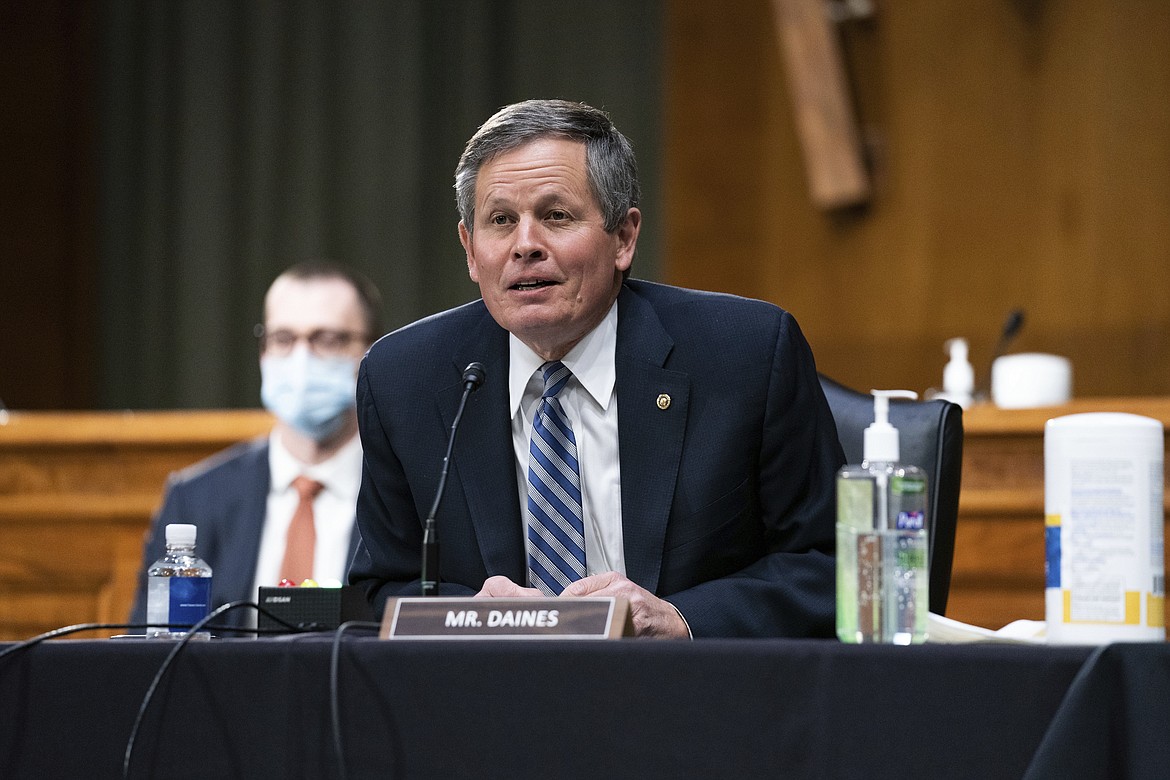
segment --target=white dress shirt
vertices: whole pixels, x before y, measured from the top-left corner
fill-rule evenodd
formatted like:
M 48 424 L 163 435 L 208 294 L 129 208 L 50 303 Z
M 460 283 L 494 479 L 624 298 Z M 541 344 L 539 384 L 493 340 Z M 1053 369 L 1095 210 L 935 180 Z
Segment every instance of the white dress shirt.
M 298 494 L 292 483 L 297 476 L 304 475 L 323 484 L 324 488 L 318 493 L 313 502 L 316 543 L 314 556 L 313 577 L 318 583 L 330 580 L 344 581 L 350 560 L 349 553 L 362 467 L 362 452 L 360 437 L 355 436 L 327 461 L 311 465 L 302 464 L 284 447 L 277 432 L 273 431 L 269 439 L 270 484 L 266 515 L 262 532 L 253 593 L 259 586 L 274 586 L 279 583 L 281 566 L 284 556 L 287 531 L 298 502 Z
M 615 357 L 617 321 L 616 301 L 602 322 L 561 360 L 574 374 L 558 396 L 572 426 L 577 445 L 580 471 L 586 547 L 586 567 L 589 575 L 613 570 L 625 574 L 622 522 Z M 527 524 L 527 494 L 530 441 L 536 407 L 543 391 L 543 378 L 539 370 L 545 361 L 514 336 L 509 335 L 509 398 L 516 469 L 522 516 Z

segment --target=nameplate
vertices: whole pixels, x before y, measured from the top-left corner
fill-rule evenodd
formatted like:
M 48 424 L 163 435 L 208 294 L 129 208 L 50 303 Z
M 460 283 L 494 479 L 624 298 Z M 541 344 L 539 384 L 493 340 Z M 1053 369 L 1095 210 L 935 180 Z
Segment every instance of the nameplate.
M 456 597 L 403 597 L 389 599 L 386 604 L 380 636 L 385 639 L 611 639 L 634 635 L 627 600 L 617 597 L 546 598 L 511 599 Z

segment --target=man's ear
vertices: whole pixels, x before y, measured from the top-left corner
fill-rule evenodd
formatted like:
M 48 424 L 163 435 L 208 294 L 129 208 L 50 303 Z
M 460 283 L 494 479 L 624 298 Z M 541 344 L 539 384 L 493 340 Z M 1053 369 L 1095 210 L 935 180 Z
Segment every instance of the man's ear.
M 637 239 L 640 231 L 641 217 L 640 210 L 632 207 L 627 214 L 625 221 L 619 226 L 615 234 L 618 240 L 618 253 L 615 259 L 615 266 L 619 272 L 625 273 L 631 267 L 634 257 Z
M 463 221 L 461 220 L 458 225 L 459 240 L 465 251 L 469 275 L 472 281 L 478 283 L 478 276 L 474 254 L 472 238 Z

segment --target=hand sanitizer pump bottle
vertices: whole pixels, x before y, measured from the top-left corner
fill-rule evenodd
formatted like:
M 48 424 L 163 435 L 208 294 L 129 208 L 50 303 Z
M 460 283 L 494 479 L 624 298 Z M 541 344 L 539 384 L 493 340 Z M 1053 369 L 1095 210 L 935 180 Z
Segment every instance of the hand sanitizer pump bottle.
M 967 340 L 963 338 L 952 338 L 946 342 L 946 348 L 949 355 L 949 362 L 944 366 L 943 377 L 943 392 L 939 397 L 953 402 L 966 409 L 972 405 L 975 391 L 974 370 L 968 358 L 969 350 Z
M 874 390 L 874 422 L 864 432 L 864 462 L 843 467 L 837 475 L 837 635 L 843 643 L 917 644 L 926 640 L 928 605 L 927 481 L 925 473 L 917 466 L 900 464 L 899 433 L 888 421 L 889 398 L 917 398 L 914 392 L 901 390 L 884 391 Z

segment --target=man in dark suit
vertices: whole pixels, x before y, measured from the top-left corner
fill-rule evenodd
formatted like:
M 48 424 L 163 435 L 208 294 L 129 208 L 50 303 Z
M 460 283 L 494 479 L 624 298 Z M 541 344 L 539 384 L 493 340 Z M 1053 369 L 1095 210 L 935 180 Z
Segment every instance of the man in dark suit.
M 298 583 L 306 579 L 342 581 L 357 545 L 354 511 L 362 461 L 354 403 L 357 364 L 375 335 L 381 333 L 379 292 L 367 278 L 341 266 L 327 263 L 305 263 L 292 267 L 274 280 L 265 297 L 263 325 L 258 327 L 263 403 L 275 416 L 273 431 L 263 439 L 242 443 L 173 475 L 145 543 L 135 603 L 130 618 L 135 624 L 147 621 L 147 569 L 164 554 L 166 524 L 187 523 L 197 526 L 197 552 L 213 569 L 212 608 L 234 601 L 255 601 L 259 585 L 277 585 L 284 577 Z M 218 623 L 239 626 L 256 625 L 254 610 L 238 609 L 226 613 Z
M 636 633 L 647 636 L 832 636 L 834 620 L 834 474 L 844 460 L 807 343 L 791 315 L 768 303 L 627 279 L 641 222 L 635 161 L 628 142 L 598 109 L 561 101 L 529 101 L 503 108 L 470 139 L 456 172 L 460 238 L 483 299 L 405 327 L 377 342 L 363 361 L 358 377 L 358 411 L 365 461 L 357 514 L 362 541 L 350 573 L 379 610 L 390 595 L 418 595 L 423 518 L 432 502 L 467 363 L 483 362 L 487 382 L 467 402 L 438 519 L 441 594 L 490 597 L 615 595 L 629 598 Z

